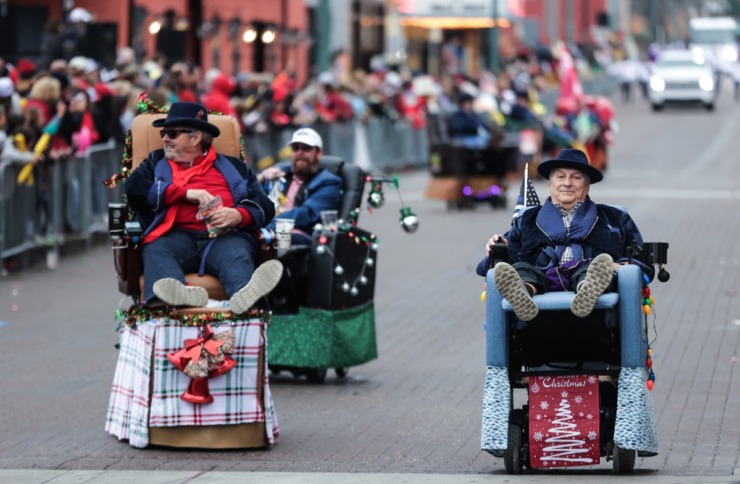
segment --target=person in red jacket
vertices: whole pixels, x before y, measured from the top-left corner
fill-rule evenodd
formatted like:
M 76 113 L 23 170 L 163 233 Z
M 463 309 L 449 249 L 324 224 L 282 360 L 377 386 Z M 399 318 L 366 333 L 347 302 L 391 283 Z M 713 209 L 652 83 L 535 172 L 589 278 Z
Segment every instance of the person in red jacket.
M 211 112 L 219 112 L 225 115 L 229 115 L 238 118 L 235 108 L 231 105 L 230 98 L 236 87 L 236 81 L 227 75 L 222 73 L 215 77 L 212 83 L 211 90 L 202 97 L 203 105 Z

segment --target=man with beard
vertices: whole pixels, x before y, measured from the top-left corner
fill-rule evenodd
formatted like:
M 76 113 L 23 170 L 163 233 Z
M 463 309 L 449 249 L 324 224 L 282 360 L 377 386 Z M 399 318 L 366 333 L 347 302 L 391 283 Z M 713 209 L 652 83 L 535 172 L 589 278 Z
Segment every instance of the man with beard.
M 301 128 L 296 131 L 288 144 L 291 148 L 291 167 L 286 171 L 279 167 L 272 167 L 265 170 L 257 176 L 258 181 L 264 184 L 268 193 L 279 192 L 278 215 L 264 228 L 275 231 L 275 218 L 295 219 L 291 245 L 310 245 L 314 225 L 320 221 L 320 213 L 325 210 L 336 210 L 340 202 L 342 186 L 342 179 L 328 170 L 320 168 L 319 163 L 322 153 L 322 137 L 312 128 Z
M 201 275 L 207 273 L 219 279 L 230 298 L 229 307 L 234 314 L 244 313 L 278 284 L 284 268 L 278 260 L 271 260 L 256 267 L 259 241 L 252 233 L 267 224 L 274 217 L 274 206 L 257 181 L 255 175 L 242 160 L 216 153 L 211 141 L 220 134 L 219 128 L 209 122 L 206 108 L 198 103 L 174 102 L 165 118 L 155 120 L 152 126 L 160 128 L 164 149 L 155 151 L 134 170 L 126 181 L 125 192 L 131 207 L 144 228 L 143 266 L 145 303 L 150 307 L 165 304 L 172 306 L 205 306 L 209 300 L 205 288 L 185 285 L 185 274 L 195 272 Z M 199 209 L 217 198 L 221 198 L 222 206 L 217 206 L 204 218 L 198 217 Z

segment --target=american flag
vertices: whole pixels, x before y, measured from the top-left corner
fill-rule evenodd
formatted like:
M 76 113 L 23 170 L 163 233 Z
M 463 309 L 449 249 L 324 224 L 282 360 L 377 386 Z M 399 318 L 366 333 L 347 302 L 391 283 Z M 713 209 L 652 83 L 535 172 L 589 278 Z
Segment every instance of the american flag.
M 528 164 L 525 164 L 524 175 L 512 218 L 512 225 L 515 220 L 525 208 L 540 205 L 540 201 L 532 182 L 528 175 Z

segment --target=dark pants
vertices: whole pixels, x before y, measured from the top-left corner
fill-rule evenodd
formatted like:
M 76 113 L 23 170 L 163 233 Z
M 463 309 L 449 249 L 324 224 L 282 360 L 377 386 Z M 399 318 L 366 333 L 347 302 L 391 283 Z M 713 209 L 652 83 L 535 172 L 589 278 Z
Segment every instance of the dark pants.
M 230 232 L 213 239 L 208 237 L 207 232 L 173 230 L 144 246 L 142 254 L 144 269 L 144 297 L 148 304 L 156 297 L 153 292 L 153 284 L 158 280 L 165 278 L 173 278 L 184 283 L 186 273 L 198 273 L 203 262 L 204 273 L 217 277 L 224 287 L 227 294 L 231 296 L 248 283 L 256 267 L 257 250 L 250 240 L 248 235 L 242 232 Z
M 533 285 L 536 289 L 538 294 L 554 291 L 550 281 L 544 272 L 533 265 L 525 262 L 517 262 L 512 265 L 524 282 Z M 585 279 L 587 270 L 590 264 L 590 261 L 577 269 L 570 275 L 569 279 L 570 285 L 573 291 L 577 288 L 579 283 Z M 612 282 L 605 292 L 611 292 L 616 290 L 616 277 Z

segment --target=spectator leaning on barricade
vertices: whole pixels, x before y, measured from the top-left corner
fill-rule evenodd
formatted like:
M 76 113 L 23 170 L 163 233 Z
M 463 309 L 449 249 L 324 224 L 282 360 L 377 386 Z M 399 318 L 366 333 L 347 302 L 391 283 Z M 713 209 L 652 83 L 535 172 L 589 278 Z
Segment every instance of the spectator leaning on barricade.
M 328 170 L 320 168 L 319 163 L 322 153 L 322 137 L 311 128 L 299 128 L 293 135 L 289 143 L 291 150 L 291 168 L 285 171 L 278 167 L 268 168 L 257 176 L 257 180 L 265 186 L 267 192 L 276 199 L 277 211 L 276 219 L 282 218 L 295 220 L 291 244 L 310 246 L 313 228 L 320 220 L 320 213 L 325 210 L 337 210 L 341 199 L 342 180 Z M 275 232 L 275 219 L 264 228 Z
M 211 141 L 220 134 L 219 128 L 209 122 L 206 107 L 196 103 L 176 102 L 170 107 L 166 118 L 154 120 L 153 126 L 160 128 L 165 150 L 154 151 L 126 180 L 125 191 L 132 209 L 136 210 L 144 229 L 143 267 L 144 271 L 144 293 L 146 304 L 151 307 L 166 304 L 173 306 L 205 306 L 209 300 L 205 288 L 185 286 L 185 273 L 197 272 L 201 275 L 207 273 L 219 278 L 230 298 L 229 307 L 234 314 L 244 313 L 278 284 L 283 272 L 282 263 L 272 259 L 256 267 L 258 242 L 252 232 L 266 225 L 274 216 L 274 206 L 247 165 L 241 160 L 216 153 Z M 198 218 L 199 209 L 217 198 L 221 198 L 223 206 L 214 208 L 205 218 Z

